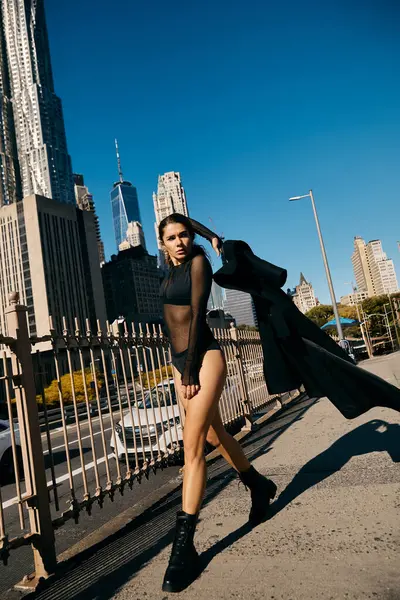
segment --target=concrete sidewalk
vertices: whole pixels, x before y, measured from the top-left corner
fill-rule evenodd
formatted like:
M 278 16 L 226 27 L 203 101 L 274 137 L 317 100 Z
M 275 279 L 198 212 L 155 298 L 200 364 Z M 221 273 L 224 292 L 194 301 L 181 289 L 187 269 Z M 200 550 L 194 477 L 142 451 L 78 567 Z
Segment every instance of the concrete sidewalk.
M 184 599 L 220 600 L 233 598 L 291 600 L 360 599 L 398 600 L 400 593 L 400 414 L 384 409 L 376 409 L 353 421 L 346 421 L 328 400 L 321 400 L 310 405 L 253 463 L 260 471 L 273 477 L 279 488 L 279 497 L 271 507 L 271 519 L 253 530 L 247 528 L 246 523 L 250 499 L 243 487 L 233 480 L 203 507 L 195 544 L 208 565 L 199 579 L 177 597 Z M 116 591 L 113 597 L 119 600 L 164 600 L 173 596 L 162 592 L 160 588 L 170 551 L 168 545 Z M 369 361 L 362 366 L 395 383 L 400 380 L 400 353 Z

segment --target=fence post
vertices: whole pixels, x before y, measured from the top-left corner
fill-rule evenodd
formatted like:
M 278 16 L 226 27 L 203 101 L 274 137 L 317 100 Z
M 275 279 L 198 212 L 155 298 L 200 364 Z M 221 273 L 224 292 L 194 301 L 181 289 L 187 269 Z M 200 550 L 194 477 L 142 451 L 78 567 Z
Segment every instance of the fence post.
M 252 428 L 252 410 L 249 398 L 247 383 L 244 370 L 243 361 L 238 333 L 238 329 L 231 322 L 230 327 L 230 334 L 235 347 L 235 356 L 237 364 L 237 369 L 239 376 L 239 381 L 241 396 L 241 402 L 243 410 L 243 415 L 245 419 L 245 423 L 241 431 L 250 431 Z
M 7 323 L 8 335 L 16 339 L 15 344 L 10 348 L 13 386 L 15 394 L 26 490 L 23 500 L 27 503 L 32 539 L 32 548 L 34 556 L 35 571 L 33 578 L 25 577 L 22 586 L 28 588 L 35 588 L 40 578 L 46 578 L 55 571 L 56 559 L 55 540 L 51 516 L 49 495 L 47 485 L 39 420 L 32 358 L 27 319 L 27 307 L 18 304 L 19 295 L 16 291 L 9 295 L 10 306 L 5 311 Z

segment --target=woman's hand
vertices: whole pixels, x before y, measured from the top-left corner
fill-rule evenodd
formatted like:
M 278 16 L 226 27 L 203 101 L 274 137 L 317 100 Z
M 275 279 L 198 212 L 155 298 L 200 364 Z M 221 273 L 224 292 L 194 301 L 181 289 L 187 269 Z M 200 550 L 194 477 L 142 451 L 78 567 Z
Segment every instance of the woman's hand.
M 221 252 L 220 247 L 219 249 L 220 243 L 220 239 L 216 236 L 212 238 L 212 246 L 218 256 L 220 256 Z
M 200 389 L 200 385 L 190 385 L 186 386 L 182 384 L 182 389 L 183 397 L 188 400 L 192 398 L 197 394 Z

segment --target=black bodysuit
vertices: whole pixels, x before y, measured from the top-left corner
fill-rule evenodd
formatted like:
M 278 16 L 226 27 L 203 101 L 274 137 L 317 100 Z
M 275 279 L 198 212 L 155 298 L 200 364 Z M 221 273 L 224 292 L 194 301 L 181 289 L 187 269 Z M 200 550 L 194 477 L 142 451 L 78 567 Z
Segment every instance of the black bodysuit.
M 162 283 L 160 293 L 162 297 L 164 320 L 171 346 L 172 363 L 182 375 L 182 385 L 194 385 L 199 384 L 199 373 L 204 353 L 212 349 L 221 349 L 207 324 L 206 319 L 207 304 L 211 289 L 212 279 L 212 268 L 207 258 L 202 254 L 195 254 L 179 265 L 170 267 L 169 272 Z M 209 240 L 218 236 L 210 230 L 194 220 L 190 219 L 195 232 Z

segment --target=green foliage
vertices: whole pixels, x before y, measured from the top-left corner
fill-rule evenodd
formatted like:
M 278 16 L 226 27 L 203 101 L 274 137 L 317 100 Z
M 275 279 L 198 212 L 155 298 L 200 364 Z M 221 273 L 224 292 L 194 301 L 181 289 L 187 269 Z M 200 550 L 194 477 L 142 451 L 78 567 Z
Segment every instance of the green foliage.
M 326 322 L 332 319 L 333 315 L 333 310 L 332 306 L 328 305 L 318 305 L 306 313 L 306 316 L 315 323 L 319 327 L 323 326 Z
M 237 326 L 237 329 L 241 330 L 250 331 L 258 331 L 258 327 L 254 326 L 246 325 L 247 324 L 242 324 Z
M 360 305 L 360 316 L 362 320 L 364 315 L 366 318 L 366 328 L 372 337 L 378 337 L 387 334 L 387 329 L 383 315 L 385 314 L 385 305 L 393 337 L 395 336 L 394 318 L 389 303 L 389 299 L 387 295 L 382 295 L 369 298 L 363 301 Z M 331 305 L 319 305 L 306 313 L 306 316 L 320 327 L 333 318 L 333 309 Z M 356 306 L 344 306 L 338 305 L 339 313 L 341 317 L 352 319 L 358 319 Z M 345 335 L 348 337 L 361 337 L 360 326 L 350 327 L 345 329 Z M 400 300 L 400 293 L 391 294 L 393 308 L 396 309 L 392 300 L 396 298 Z

